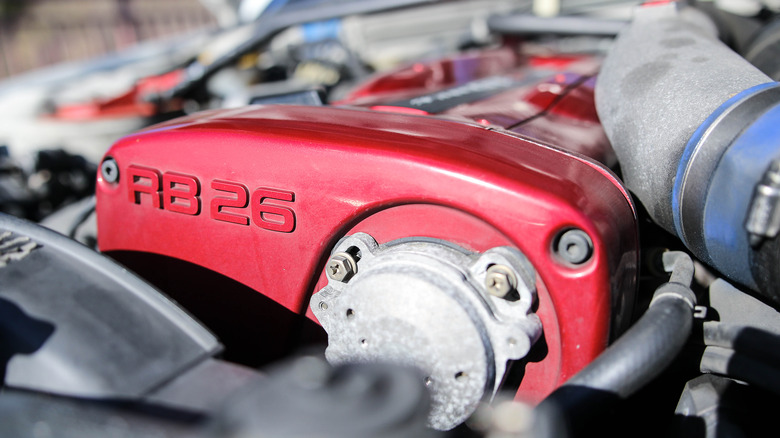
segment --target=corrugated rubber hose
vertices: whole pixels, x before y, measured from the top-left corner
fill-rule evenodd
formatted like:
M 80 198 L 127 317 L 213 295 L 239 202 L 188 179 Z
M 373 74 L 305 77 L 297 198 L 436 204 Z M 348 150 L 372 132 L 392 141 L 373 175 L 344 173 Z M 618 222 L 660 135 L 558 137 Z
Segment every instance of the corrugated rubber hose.
M 549 423 L 554 416 L 565 420 L 571 430 L 580 430 L 582 426 L 598 417 L 599 413 L 607 410 L 612 404 L 633 394 L 657 377 L 676 357 L 690 337 L 693 321 L 693 310 L 697 301 L 690 287 L 693 271 L 692 261 L 687 254 L 679 252 L 664 253 L 664 263 L 668 268 L 673 264 L 671 280 L 657 289 L 646 313 L 622 336 L 595 360 L 546 398 L 538 407 L 540 428 L 551 429 Z M 551 428 L 559 434 L 559 428 Z

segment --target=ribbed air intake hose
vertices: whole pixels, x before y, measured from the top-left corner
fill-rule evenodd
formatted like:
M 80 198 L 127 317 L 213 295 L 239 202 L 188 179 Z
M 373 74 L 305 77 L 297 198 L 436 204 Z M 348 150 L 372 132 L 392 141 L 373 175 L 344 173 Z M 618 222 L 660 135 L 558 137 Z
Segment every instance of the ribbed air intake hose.
M 780 158 L 780 86 L 718 40 L 715 27 L 704 14 L 690 7 L 684 8 L 675 3 L 655 2 L 638 8 L 632 23 L 619 34 L 598 76 L 596 99 L 598 114 L 618 157 L 626 184 L 644 206 L 653 220 L 668 231 L 677 235 L 698 258 L 714 267 L 728 278 L 758 291 L 780 304 L 780 245 L 776 244 L 780 223 L 780 164 L 771 168 L 770 163 Z

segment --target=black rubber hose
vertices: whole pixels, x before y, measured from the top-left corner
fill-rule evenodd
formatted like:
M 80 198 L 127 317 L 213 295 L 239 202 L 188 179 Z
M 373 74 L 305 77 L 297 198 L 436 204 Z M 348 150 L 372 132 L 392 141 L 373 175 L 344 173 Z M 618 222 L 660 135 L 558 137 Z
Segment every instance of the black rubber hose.
M 780 370 L 771 364 L 756 359 L 747 355 L 738 353 L 730 349 L 718 347 L 706 347 L 700 365 L 700 370 L 704 373 L 709 373 L 721 375 L 741 380 L 757 387 L 762 387 L 780 396 Z
M 556 411 L 567 420 L 570 430 L 579 430 L 615 403 L 631 395 L 657 377 L 676 357 L 686 343 L 692 330 L 695 296 L 688 285 L 670 281 L 658 288 L 648 310 L 630 329 L 594 361 L 546 398 L 540 405 L 539 413 Z M 690 279 L 687 272 L 693 265 L 687 255 L 676 252 L 675 269 L 685 271 L 683 275 L 673 273 L 672 279 Z
M 732 324 L 725 322 L 710 321 L 703 324 L 703 339 L 706 347 L 716 347 L 731 350 L 766 364 L 780 369 L 780 336 L 761 327 L 753 327 L 740 324 Z
M 567 382 L 564 386 L 579 386 L 611 392 L 623 398 L 631 395 L 658 375 L 677 355 L 688 339 L 692 328 L 692 309 L 686 301 L 669 297 L 656 301 L 631 329 L 592 363 Z

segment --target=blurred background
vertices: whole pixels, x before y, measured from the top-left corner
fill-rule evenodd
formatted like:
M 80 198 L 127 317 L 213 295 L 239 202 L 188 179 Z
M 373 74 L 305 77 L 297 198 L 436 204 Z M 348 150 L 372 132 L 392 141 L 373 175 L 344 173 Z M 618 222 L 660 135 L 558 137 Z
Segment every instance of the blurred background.
M 83 60 L 130 47 L 140 42 L 189 33 L 197 30 L 217 27 L 220 8 L 215 1 L 211 4 L 197 0 L 0 0 L 0 79 L 37 68 L 62 62 Z
M 421 92 L 455 86 L 483 51 L 492 54 L 496 49 L 507 55 L 485 55 L 514 66 L 522 56 L 603 54 L 615 31 L 599 29 L 594 36 L 566 29 L 563 38 L 548 29 L 544 18 L 559 15 L 589 16 L 613 19 L 622 26 L 636 0 L 0 0 L 0 211 L 40 222 L 85 198 L 85 213 L 90 210 L 97 170 L 108 148 L 118 139 L 149 126 L 202 110 L 236 108 L 252 104 L 296 103 L 305 105 L 350 104 L 369 105 L 355 100 L 393 91 L 372 75 L 426 60 L 433 62 L 422 82 L 410 84 Z M 491 28 L 491 18 L 512 18 L 514 13 L 533 20 L 530 30 Z M 455 64 L 445 58 L 461 52 L 471 53 Z M 457 69 L 453 74 L 440 75 L 439 69 Z M 75 235 L 71 225 L 64 234 Z

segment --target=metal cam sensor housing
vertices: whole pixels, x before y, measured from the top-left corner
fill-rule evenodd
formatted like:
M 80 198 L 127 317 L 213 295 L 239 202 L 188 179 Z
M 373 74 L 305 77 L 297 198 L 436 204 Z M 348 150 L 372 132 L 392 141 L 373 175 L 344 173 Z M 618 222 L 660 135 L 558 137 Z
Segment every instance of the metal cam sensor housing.
M 534 268 L 522 253 L 511 247 L 495 247 L 478 255 L 446 242 L 429 239 L 405 239 L 380 246 L 369 234 L 358 233 L 341 241 L 333 254 L 351 254 L 358 265 L 354 275 L 346 283 L 330 276 L 328 285 L 312 297 L 311 309 L 328 334 L 327 359 L 333 363 L 385 361 L 415 366 L 425 373 L 425 382 L 432 394 L 432 408 L 428 425 L 437 429 L 450 429 L 466 419 L 486 394 L 492 397 L 503 378 L 508 360 L 523 358 L 541 334 L 542 326 L 539 318 L 530 311 L 536 296 Z M 492 275 L 498 270 L 510 289 L 500 297 L 490 291 L 497 286 Z

